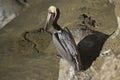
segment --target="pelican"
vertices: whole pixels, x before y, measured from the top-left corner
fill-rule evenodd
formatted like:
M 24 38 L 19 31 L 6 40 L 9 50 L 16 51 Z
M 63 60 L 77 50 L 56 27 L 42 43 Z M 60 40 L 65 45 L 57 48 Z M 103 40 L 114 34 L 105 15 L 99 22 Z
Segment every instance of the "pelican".
M 66 26 L 63 30 L 60 26 L 60 25 L 57 24 L 58 19 L 60 15 L 60 13 L 59 9 L 54 6 L 50 6 L 48 9 L 48 14 L 45 26 L 44 25 L 44 30 L 47 31 L 48 31 L 48 27 L 52 26 L 54 29 L 54 31 L 52 33 L 52 38 L 56 48 L 57 48 L 57 50 L 59 54 L 62 58 L 63 59 L 65 59 L 70 65 L 74 67 L 74 69 L 79 71 L 80 70 L 82 65 L 81 66 L 80 56 L 77 49 L 75 42 L 75 40 L 74 40 L 72 35 L 68 28 Z

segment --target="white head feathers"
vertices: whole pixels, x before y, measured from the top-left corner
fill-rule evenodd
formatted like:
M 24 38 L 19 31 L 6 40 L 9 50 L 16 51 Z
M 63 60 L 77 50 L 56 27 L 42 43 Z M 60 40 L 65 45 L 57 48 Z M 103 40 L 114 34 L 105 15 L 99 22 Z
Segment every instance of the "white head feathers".
M 50 6 L 48 9 L 49 12 L 56 13 L 56 7 L 54 6 Z

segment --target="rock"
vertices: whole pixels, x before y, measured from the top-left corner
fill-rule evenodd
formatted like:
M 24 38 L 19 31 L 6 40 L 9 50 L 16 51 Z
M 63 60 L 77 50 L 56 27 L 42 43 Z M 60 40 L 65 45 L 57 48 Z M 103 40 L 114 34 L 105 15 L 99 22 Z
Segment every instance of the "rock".
M 74 69 L 66 60 L 62 59 L 61 58 L 60 62 L 59 75 L 58 80 L 79 80 L 75 71 L 74 70 Z
M 109 0 L 111 3 L 112 5 L 114 2 L 115 6 L 115 10 L 116 18 L 118 26 L 116 30 L 115 29 L 115 33 L 110 36 L 105 43 L 101 51 L 100 55 L 92 64 L 90 68 L 86 71 L 85 70 L 84 75 L 86 72 L 92 75 L 92 80 L 120 80 L 120 70 L 119 72 L 120 66 L 120 43 L 119 45 L 120 41 L 120 11 L 119 13 L 120 5 L 120 1 L 118 0 Z
M 119 80 L 120 78 L 118 75 L 120 74 L 119 71 L 120 66 L 119 63 L 120 63 L 119 58 L 116 58 L 120 55 L 115 56 L 117 55 L 114 54 L 118 53 L 116 51 L 120 45 L 119 46 L 120 36 L 120 27 L 119 29 L 120 23 L 120 19 L 118 15 L 119 14 L 119 10 L 120 8 L 118 8 L 119 4 L 119 0 L 113 0 L 113 1 L 117 1 L 115 3 L 115 11 L 117 19 L 114 21 L 118 21 L 114 23 L 118 23 L 118 28 L 114 29 L 114 31 L 110 30 L 107 34 L 110 34 L 105 36 L 105 34 L 101 34 L 102 36 L 104 35 L 104 37 L 100 37 L 100 35 L 94 35 L 97 37 L 91 37 L 91 39 L 86 39 L 84 38 L 90 35 L 95 34 L 93 32 L 88 30 L 89 31 L 83 31 L 79 29 L 73 30 L 71 30 L 72 33 L 80 51 L 81 57 L 82 57 L 81 59 L 83 64 L 84 70 L 79 72 L 79 74 L 76 74 L 76 76 L 78 79 L 79 80 Z M 67 66 L 64 62 L 64 60 L 62 64 L 62 59 L 60 62 L 60 67 L 59 76 L 61 76 L 63 75 L 64 79 L 66 78 L 66 80 L 70 78 L 66 73 L 64 72 L 68 72 L 67 74 L 70 74 L 70 67 L 68 67 Z M 100 32 L 106 33 L 106 29 L 102 31 L 101 30 L 103 29 L 100 29 Z M 77 80 L 73 78 L 69 80 Z M 97 48 L 98 48 L 98 51 L 95 51 Z M 112 0 L 111 0 L 110 1 L 112 5 Z M 102 40 L 104 41 L 100 43 L 99 42 L 102 41 Z M 98 46 L 95 46 L 95 44 L 96 44 Z M 95 43 L 99 43 L 100 44 L 97 44 Z M 95 54 L 94 55 L 94 50 L 95 52 Z M 58 80 L 62 80 L 62 77 L 61 79 Z M 79 42 L 80 40 L 81 44 Z M 96 3 L 95 5 L 97 6 Z M 80 44 L 81 46 L 78 45 Z M 94 59 L 89 59 L 92 58 Z M 107 26 L 106 28 L 108 28 Z M 98 29 L 97 31 L 99 31 Z M 105 41 L 105 45 L 104 43 Z M 62 65 L 62 69 L 61 67 Z M 67 68 L 65 68 L 66 66 Z M 65 73 L 63 74 L 61 73 Z M 112 33 L 114 34 L 111 34 Z M 96 39 L 97 38 L 99 39 Z M 119 51 L 118 52 L 119 54 Z M 67 76 L 64 76 L 65 75 Z
M 118 46 L 120 46 L 119 44 L 120 38 L 119 39 L 120 35 L 120 10 L 119 12 L 120 6 L 120 1 L 118 0 L 111 0 L 114 2 L 112 4 L 116 5 L 115 6 L 115 11 L 117 23 L 117 27 L 118 26 L 116 30 L 115 31 L 115 32 L 106 42 L 103 48 L 102 53 L 106 52 L 107 50 L 114 51 L 116 50 Z
M 0 6 L 0 21 L 3 21 L 5 17 L 5 12 Z
M 17 16 L 19 15 L 20 11 L 22 11 L 23 7 L 23 6 L 17 3 L 17 1 L 13 0 L 0 0 L 0 30 L 2 28 L 13 19 Z
M 94 74 L 94 77 L 93 75 L 92 80 L 120 80 L 120 75 L 119 77 L 120 74 L 120 70 L 119 72 L 120 67 L 119 63 L 120 65 L 120 58 L 117 58 L 117 56 L 120 56 L 120 55 L 114 56 L 116 55 L 113 55 L 117 53 L 112 53 L 112 54 L 106 57 L 103 62 L 101 66 L 99 72 L 98 70 L 96 74 Z M 97 61 L 96 60 L 96 62 L 97 62 Z M 94 64 L 94 66 L 95 66 L 95 65 Z

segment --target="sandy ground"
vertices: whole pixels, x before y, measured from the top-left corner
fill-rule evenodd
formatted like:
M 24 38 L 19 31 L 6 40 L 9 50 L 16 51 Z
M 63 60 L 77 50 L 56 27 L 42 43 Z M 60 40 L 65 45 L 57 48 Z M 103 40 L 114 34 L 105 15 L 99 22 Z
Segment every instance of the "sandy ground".
M 57 1 L 45 0 L 38 0 L 32 1 L 34 0 L 29 0 L 30 6 L 28 9 L 23 12 L 17 17 L 8 24 L 2 29 L 0 31 L 0 80 L 57 80 L 58 76 L 59 64 L 59 60 L 56 56 L 56 51 L 53 44 L 52 45 L 51 37 L 50 35 L 46 33 L 36 32 L 35 30 L 39 29 L 39 28 L 44 26 L 45 21 L 47 13 L 47 9 L 50 5 L 54 5 L 60 8 L 61 14 L 59 21 L 60 26 L 74 27 L 78 25 L 82 22 L 81 21 L 80 15 L 84 14 L 83 13 L 88 15 L 92 17 L 96 22 L 95 25 L 97 26 L 93 28 L 94 30 L 99 31 L 106 34 L 110 34 L 114 31 L 115 31 L 117 27 L 116 20 L 114 12 L 114 6 L 111 4 L 106 0 L 100 0 L 102 1 L 94 0 L 90 0 L 92 1 L 86 0 L 61 0 Z

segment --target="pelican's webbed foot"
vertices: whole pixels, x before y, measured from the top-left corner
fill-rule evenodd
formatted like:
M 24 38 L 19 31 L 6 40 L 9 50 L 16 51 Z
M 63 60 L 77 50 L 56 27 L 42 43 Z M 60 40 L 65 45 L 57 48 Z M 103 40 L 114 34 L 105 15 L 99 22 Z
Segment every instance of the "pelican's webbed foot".
M 64 58 L 59 54 L 57 54 L 58 59 L 59 58 Z

